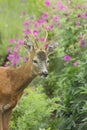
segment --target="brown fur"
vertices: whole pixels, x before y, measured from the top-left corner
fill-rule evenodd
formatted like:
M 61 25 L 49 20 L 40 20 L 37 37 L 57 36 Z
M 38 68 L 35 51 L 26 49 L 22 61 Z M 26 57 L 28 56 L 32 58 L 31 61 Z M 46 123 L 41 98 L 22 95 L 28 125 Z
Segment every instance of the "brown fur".
M 12 110 L 16 105 L 22 95 L 24 91 L 24 90 L 33 79 L 39 74 L 33 67 L 32 63 L 32 59 L 34 55 L 36 55 L 34 51 L 32 54 L 31 52 L 31 57 L 30 61 L 29 61 L 20 67 L 19 68 L 1 67 L 0 68 L 0 130 L 9 130 L 9 124 L 12 111 Z

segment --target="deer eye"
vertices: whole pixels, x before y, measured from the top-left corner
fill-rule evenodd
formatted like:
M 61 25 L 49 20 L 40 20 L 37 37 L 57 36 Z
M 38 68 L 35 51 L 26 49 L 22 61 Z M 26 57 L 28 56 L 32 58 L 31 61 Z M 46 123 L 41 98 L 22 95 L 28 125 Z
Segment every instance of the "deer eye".
M 33 60 L 33 63 L 37 64 L 39 62 L 37 60 Z

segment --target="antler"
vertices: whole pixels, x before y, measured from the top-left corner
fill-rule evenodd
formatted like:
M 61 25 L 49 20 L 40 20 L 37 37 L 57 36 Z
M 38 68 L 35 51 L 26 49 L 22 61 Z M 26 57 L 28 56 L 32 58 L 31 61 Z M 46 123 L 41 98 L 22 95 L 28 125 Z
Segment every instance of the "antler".
M 28 41 L 29 37 L 33 37 L 34 41 L 35 41 L 34 43 L 38 49 L 39 47 L 37 40 L 37 38 L 36 40 L 33 34 L 33 32 L 31 32 L 31 36 L 30 34 L 28 38 L 27 34 L 25 37 L 26 41 L 27 39 Z M 48 35 L 47 29 L 46 31 L 45 29 L 46 34 L 45 38 L 44 43 L 46 43 Z
M 46 29 L 45 32 L 46 30 L 46 36 L 44 42 L 45 44 L 48 36 L 48 33 Z
M 35 38 L 34 38 L 33 32 L 32 35 L 29 35 L 29 36 L 28 35 L 25 36 L 25 39 L 27 41 L 29 40 L 29 37 L 31 37 L 32 36 L 35 42 L 34 42 L 37 48 L 39 48 L 39 46 Z M 31 38 L 30 39 L 31 39 Z
M 39 46 L 36 39 L 34 37 L 33 32 L 31 33 L 35 42 L 34 42 L 37 48 L 39 48 Z

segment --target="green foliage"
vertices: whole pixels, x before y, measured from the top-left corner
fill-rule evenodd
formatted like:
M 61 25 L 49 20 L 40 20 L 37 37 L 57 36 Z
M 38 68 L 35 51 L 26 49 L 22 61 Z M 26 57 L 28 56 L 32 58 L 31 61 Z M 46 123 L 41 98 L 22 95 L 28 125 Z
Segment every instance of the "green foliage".
M 15 110 L 14 110 L 11 123 L 11 130 L 37 130 L 45 128 L 47 129 L 48 127 L 48 125 L 50 121 L 50 116 L 53 110 L 59 106 L 55 104 L 55 98 L 54 100 L 48 99 L 46 95 L 43 92 L 43 91 L 42 87 L 38 87 L 37 89 L 32 91 L 33 90 L 27 90 L 25 94 L 22 98 L 19 104 Z

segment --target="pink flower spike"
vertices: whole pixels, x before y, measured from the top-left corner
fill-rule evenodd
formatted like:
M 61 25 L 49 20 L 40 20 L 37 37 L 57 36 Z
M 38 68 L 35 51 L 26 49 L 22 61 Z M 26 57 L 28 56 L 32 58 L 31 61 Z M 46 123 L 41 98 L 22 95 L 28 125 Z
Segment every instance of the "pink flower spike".
M 35 28 L 37 28 L 39 24 L 37 23 L 39 22 L 35 22 L 34 25 Z
M 87 11 L 84 15 L 84 18 L 87 19 Z
M 9 41 L 12 45 L 15 41 L 12 37 Z
M 84 9 L 87 7 L 84 3 L 81 8 Z
M 20 36 L 18 35 L 20 34 L 16 34 L 16 37 Z
M 7 58 L 9 61 L 13 60 L 14 59 L 14 55 L 13 54 L 9 54 Z
M 30 30 L 29 29 L 25 29 L 24 32 L 27 36 L 28 35 L 30 34 Z
M 79 42 L 82 40 L 83 36 L 81 33 L 77 38 Z
M 50 26 L 51 31 L 54 27 L 53 23 L 51 26 L 50 24 Z
M 56 22 L 57 22 L 59 18 L 60 17 L 56 16 L 54 18 L 53 16 L 53 21 Z
M 44 42 L 46 40 L 44 39 L 46 38 L 42 37 L 38 39 L 40 40 L 38 41 Z
M 7 50 L 9 52 L 11 52 L 11 47 L 8 47 Z
M 18 51 L 19 47 L 20 46 L 16 45 L 14 47 L 14 53 L 16 53 Z
M 45 0 L 45 4 L 47 7 L 50 6 L 50 1 L 49 0 Z
M 78 13 L 77 17 L 78 15 L 78 18 L 82 18 L 82 14 Z
M 81 40 L 80 45 L 81 48 L 84 48 L 86 44 L 87 43 L 83 40 Z
M 46 14 L 45 12 L 42 16 L 42 19 L 46 19 L 48 16 L 47 12 Z
M 71 57 L 69 55 L 65 55 L 63 59 L 66 61 L 70 62 L 71 61 Z
M 79 62 L 77 61 L 73 63 L 74 66 L 78 66 L 79 64 Z
M 20 39 L 17 41 L 20 45 L 24 45 L 24 41 Z
M 58 7 L 59 11 L 62 11 L 64 7 L 63 6 L 61 2 L 58 2 Z
M 5 64 L 4 63 L 3 67 L 7 67 L 9 65 Z
M 46 30 L 48 31 L 53 29 L 54 27 L 53 23 L 52 25 L 46 26 Z
M 16 61 L 12 61 L 12 66 L 14 66 L 14 68 L 17 64 L 17 62 Z
M 24 21 L 23 24 L 23 26 L 28 26 L 29 25 L 29 21 Z
M 48 26 L 46 26 L 46 30 L 50 30 L 50 27 Z
M 23 15 L 25 16 L 27 13 L 28 12 L 23 11 L 22 14 Z
M 45 19 L 39 18 L 37 22 L 39 23 L 37 24 L 43 25 L 45 21 L 43 20 Z
M 47 48 L 48 46 L 48 44 L 46 42 L 44 45 L 44 48 Z
M 33 33 L 34 36 L 37 36 L 39 32 L 38 30 L 34 30 Z
M 80 21 L 76 21 L 76 25 L 77 27 L 80 26 Z
M 62 27 L 61 26 L 61 23 L 59 21 L 58 23 L 58 28 Z
M 81 9 L 81 5 L 77 5 L 77 8 L 80 9 Z
M 51 8 L 56 9 L 56 5 L 52 5 L 54 6 Z
M 27 62 L 28 61 L 28 57 L 24 57 L 24 62 Z

